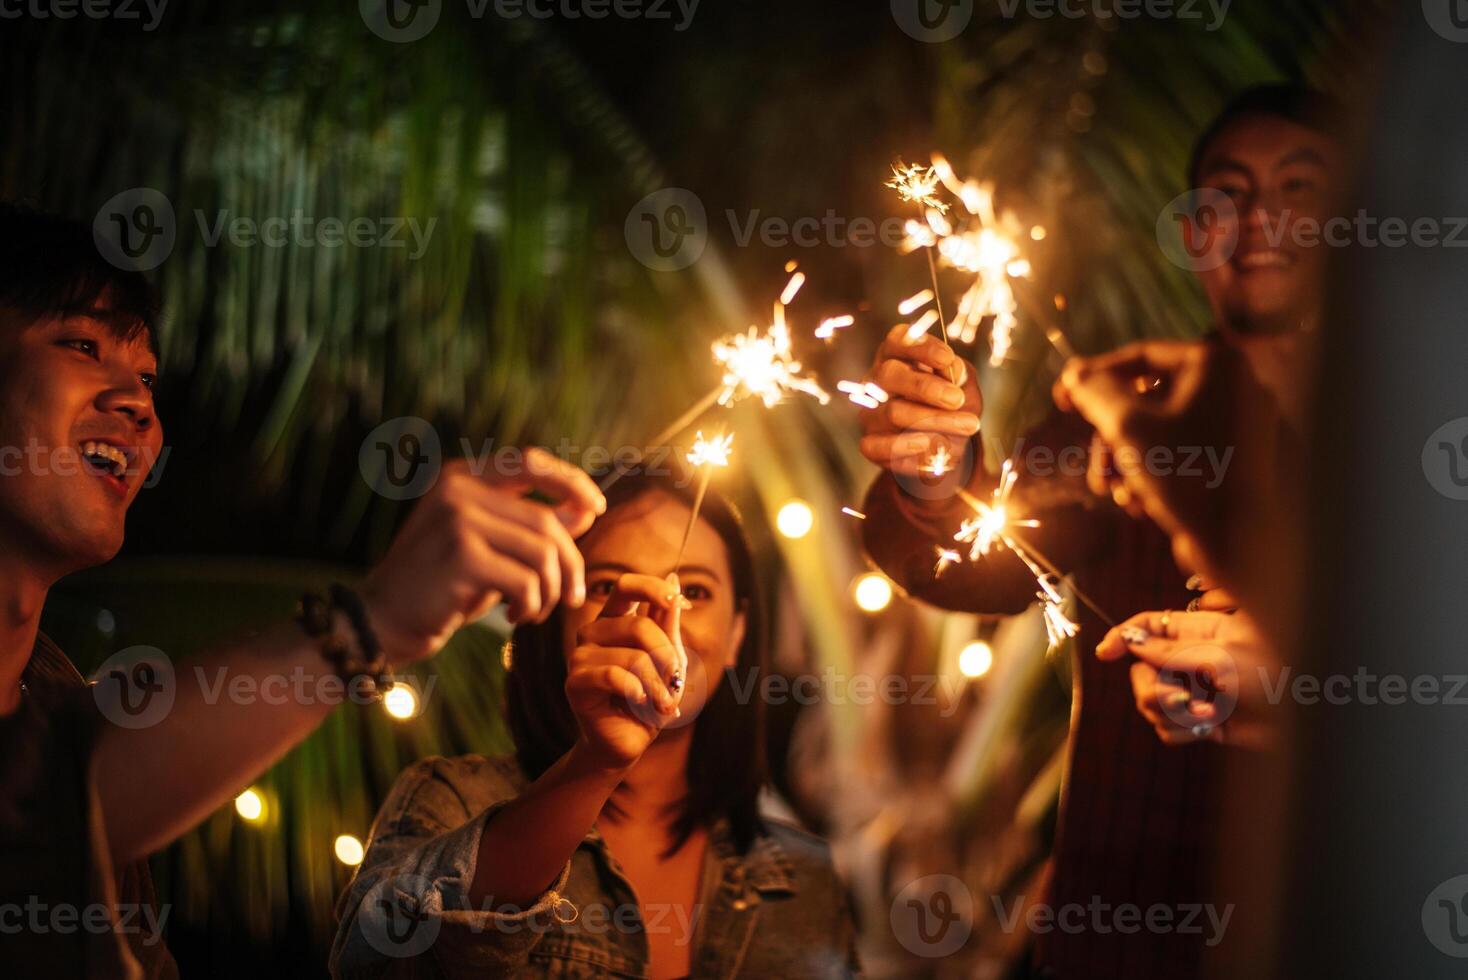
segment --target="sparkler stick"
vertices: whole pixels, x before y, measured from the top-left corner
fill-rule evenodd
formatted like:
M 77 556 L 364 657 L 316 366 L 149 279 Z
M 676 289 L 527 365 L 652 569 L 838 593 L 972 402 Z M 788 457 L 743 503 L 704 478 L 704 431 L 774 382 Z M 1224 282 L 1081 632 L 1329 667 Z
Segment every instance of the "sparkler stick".
M 1044 579 L 1047 574 L 1063 580 L 1069 578 L 1041 552 L 1016 528 L 1038 526 L 1038 522 L 1020 522 L 1009 520 L 1001 503 L 998 507 L 983 501 L 965 489 L 959 488 L 958 493 L 963 502 L 980 515 L 980 521 L 989 520 L 984 530 L 989 532 L 991 541 L 1001 541 L 1022 560 L 1041 583 L 1044 591 Z M 1072 578 L 1070 586 L 1077 599 L 1089 608 L 1108 626 L 1115 626 L 1117 621 L 1084 592 L 1077 587 Z M 1001 477 L 1000 492 L 996 492 L 996 500 L 1006 497 L 1004 477 Z M 976 550 L 980 556 L 990 549 L 986 546 L 980 550 L 976 543 Z M 1006 462 L 1006 477 L 1013 474 Z
M 903 166 L 900 162 L 893 166 L 893 178 L 886 185 L 896 190 L 903 200 L 913 202 L 917 208 L 919 221 L 926 220 L 925 207 L 931 207 L 940 212 L 945 211 L 948 207 L 935 197 L 938 181 L 936 170 L 931 167 L 925 169 L 917 165 Z M 952 353 L 953 349 L 948 337 L 946 327 L 947 321 L 944 317 L 933 243 L 923 245 L 927 261 L 940 336 L 945 346 Z M 950 383 L 958 384 L 955 366 L 950 364 L 948 371 Z
M 807 394 L 825 405 L 831 398 L 816 381 L 803 375 L 803 365 L 794 358 L 790 332 L 786 317 L 786 303 L 794 298 L 806 280 L 804 273 L 794 272 L 773 308 L 772 323 L 762 332 L 754 325 L 742 334 L 736 334 L 716 340 L 710 348 L 714 361 L 724 369 L 721 383 L 647 444 L 654 447 L 664 444 L 715 406 L 729 406 L 748 397 L 757 397 L 770 408 L 792 392 Z M 601 483 L 600 488 L 604 493 L 644 457 L 644 451 L 640 450 L 631 465 L 619 464 Z M 836 318 L 836 324 L 847 318 Z
M 693 448 L 686 456 L 688 462 L 701 470 L 698 484 L 688 521 L 675 560 L 675 575 L 681 568 L 681 562 L 693 529 L 697 521 L 714 467 L 727 467 L 733 438 L 733 433 L 726 436 L 717 436 L 707 441 L 700 430 Z

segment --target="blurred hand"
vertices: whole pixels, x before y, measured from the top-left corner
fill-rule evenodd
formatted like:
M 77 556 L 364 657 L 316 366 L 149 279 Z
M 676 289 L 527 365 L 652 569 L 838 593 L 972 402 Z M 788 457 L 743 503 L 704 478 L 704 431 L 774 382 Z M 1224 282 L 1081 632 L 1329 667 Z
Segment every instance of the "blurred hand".
M 875 409 L 863 410 L 861 417 L 863 432 L 859 449 L 868 460 L 899 475 L 915 475 L 942 444 L 957 461 L 963 459 L 970 439 L 979 431 L 982 400 L 972 368 L 935 336 L 926 336 L 915 343 L 907 342 L 905 325 L 894 327 L 877 351 L 869 378 L 887 392 L 890 399 Z
M 579 726 L 585 754 L 605 769 L 622 769 L 633 765 L 667 723 L 678 716 L 682 687 L 673 683 L 675 677 L 686 679 L 688 664 L 682 646 L 678 620 L 682 599 L 678 580 L 626 573 L 618 581 L 597 619 L 578 630 L 577 646 L 570 656 L 565 691 Z
M 473 474 L 464 460 L 446 463 L 434 488 L 418 503 L 394 539 L 386 555 L 369 574 L 361 591 L 374 627 L 391 663 L 408 663 L 434 654 L 462 624 L 475 620 L 502 601 L 508 602 L 510 622 L 543 622 L 561 600 L 579 608 L 586 596 L 583 560 L 572 539 L 585 532 L 606 506 L 602 495 L 587 474 L 541 449 L 530 449 L 520 474 Z M 527 497 L 535 491 L 555 501 L 551 506 Z
M 1176 462 L 1185 446 L 1212 450 L 1219 458 L 1235 444 L 1234 400 L 1254 395 L 1256 386 L 1241 367 L 1237 355 L 1219 345 L 1205 342 L 1143 341 L 1102 356 L 1071 360 L 1054 386 L 1054 399 L 1061 409 L 1080 413 L 1093 425 L 1106 450 L 1101 472 L 1087 477 L 1094 490 L 1104 488 L 1129 510 L 1134 500 L 1171 537 L 1179 563 L 1217 576 L 1220 555 L 1224 552 L 1225 514 L 1232 508 L 1226 496 L 1238 486 L 1238 481 L 1211 486 L 1201 475 L 1187 476 L 1177 467 L 1155 468 L 1147 462 L 1151 450 L 1166 450 L 1165 458 Z M 1259 389 L 1260 401 L 1270 397 Z M 1124 490 L 1114 490 L 1118 480 Z
M 1131 665 L 1131 680 L 1137 707 L 1164 742 L 1174 746 L 1204 739 L 1261 748 L 1273 742 L 1277 723 L 1266 715 L 1270 706 L 1260 677 L 1276 662 L 1255 622 L 1243 612 L 1142 612 L 1109 631 L 1095 649 L 1101 660 L 1117 660 L 1130 653 L 1138 659 Z

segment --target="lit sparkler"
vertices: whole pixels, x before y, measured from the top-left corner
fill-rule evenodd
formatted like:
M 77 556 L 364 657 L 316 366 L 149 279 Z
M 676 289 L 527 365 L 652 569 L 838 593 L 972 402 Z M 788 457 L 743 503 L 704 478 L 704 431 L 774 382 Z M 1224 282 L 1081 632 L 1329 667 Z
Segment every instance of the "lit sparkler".
M 889 400 L 889 395 L 884 389 L 872 382 L 841 381 L 837 383 L 837 388 L 848 396 L 850 401 L 862 408 L 875 409 Z
M 793 300 L 806 280 L 805 274 L 795 271 L 792 263 L 786 267 L 792 274 L 774 305 L 771 323 L 764 329 L 753 325 L 744 333 L 731 335 L 715 341 L 711 347 L 712 356 L 723 372 L 720 384 L 648 442 L 647 446 L 662 446 L 685 430 L 715 406 L 729 406 L 750 397 L 757 397 L 767 407 L 772 407 L 791 393 L 805 394 L 826 405 L 831 397 L 815 380 L 804 375 L 802 363 L 795 358 L 786 311 L 787 301 Z M 601 489 L 605 492 L 630 469 L 627 464 L 620 465 L 602 481 Z M 830 333 L 855 321 L 850 317 L 837 317 L 823 322 Z
M 947 549 L 940 546 L 935 549 L 938 556 L 934 571 L 935 578 L 941 577 L 946 570 L 953 565 L 961 562 L 962 558 L 958 551 Z
M 940 444 L 930 458 L 923 466 L 922 471 L 928 475 L 941 478 L 953 469 L 953 456 L 945 446 Z

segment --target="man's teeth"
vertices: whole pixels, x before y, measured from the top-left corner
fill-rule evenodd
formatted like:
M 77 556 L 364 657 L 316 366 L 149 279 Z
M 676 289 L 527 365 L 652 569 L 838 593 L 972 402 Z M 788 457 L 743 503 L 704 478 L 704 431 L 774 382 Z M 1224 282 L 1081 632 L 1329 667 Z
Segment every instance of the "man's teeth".
M 100 467 L 110 467 L 114 476 L 121 477 L 126 473 L 128 466 L 128 459 L 126 454 L 121 450 L 108 444 L 94 441 L 89 441 L 82 444 L 81 449 L 84 456 Z
M 1281 251 L 1269 249 L 1249 253 L 1241 257 L 1239 263 L 1242 267 L 1250 269 L 1261 268 L 1281 268 L 1291 264 L 1292 258 Z

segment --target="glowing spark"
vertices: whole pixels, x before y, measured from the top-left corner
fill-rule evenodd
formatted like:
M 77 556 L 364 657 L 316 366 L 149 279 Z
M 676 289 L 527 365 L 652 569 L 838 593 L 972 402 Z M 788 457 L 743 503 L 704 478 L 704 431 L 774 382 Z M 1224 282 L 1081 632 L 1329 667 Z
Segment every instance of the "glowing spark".
M 899 314 L 905 317 L 910 315 L 917 310 L 932 302 L 935 293 L 930 289 L 926 289 L 902 301 L 898 307 Z
M 1053 588 L 1037 593 L 1043 604 L 1043 614 L 1048 636 L 1049 644 L 1052 649 L 1078 633 L 1079 629 L 1078 625 L 1066 616 L 1059 601 L 1048 597 L 1055 594 Z
M 867 519 L 865 514 L 850 507 L 843 507 L 842 512 L 859 520 L 865 520 Z
M 978 516 L 964 521 L 954 538 L 957 542 L 970 544 L 969 560 L 976 560 L 990 553 L 997 544 L 1007 546 L 1016 551 L 1020 551 L 1005 532 L 1010 527 L 1038 527 L 1040 522 L 1033 520 L 1011 520 L 1007 507 L 1018 476 L 1010 459 L 1002 467 L 999 481 L 991 495 L 990 501 L 971 500 L 970 504 Z
M 717 436 L 710 440 L 705 438 L 700 430 L 697 434 L 693 448 L 686 456 L 688 462 L 695 467 L 710 466 L 727 467 L 732 446 L 733 432 L 721 437 Z
M 958 563 L 962 560 L 960 554 L 956 551 L 939 547 L 936 550 L 938 557 L 934 572 L 935 577 L 941 577 L 944 572 L 954 564 Z
M 916 322 L 915 320 L 907 330 L 906 337 L 908 343 L 915 343 L 922 339 L 930 327 L 938 321 L 939 317 L 937 311 L 929 308 Z
M 885 186 L 896 189 L 904 202 L 916 202 L 939 211 L 946 211 L 948 206 L 936 198 L 936 194 L 940 180 L 935 168 L 916 165 L 905 166 L 900 163 L 893 166 L 893 178 Z
M 834 336 L 836 330 L 854 325 L 854 317 L 850 315 L 842 315 L 823 320 L 814 331 L 814 335 L 819 339 L 829 339 Z
M 935 477 L 942 477 L 953 469 L 953 459 L 951 454 L 945 446 L 939 445 L 924 467 L 924 472 Z
M 784 322 L 782 306 L 777 306 L 776 322 L 763 335 L 752 325 L 746 333 L 733 335 L 713 343 L 712 350 L 715 360 L 724 367 L 723 388 L 717 403 L 727 406 L 749 396 L 758 397 L 768 408 L 781 401 L 787 392 L 806 393 L 825 405 L 831 398 L 814 380 L 801 376 L 802 364 L 793 357 L 789 330 Z
M 840 381 L 837 385 L 838 390 L 846 393 L 851 401 L 861 407 L 869 409 L 875 409 L 888 400 L 889 396 L 887 392 L 879 386 L 870 382 Z
M 785 287 L 780 296 L 780 304 L 788 306 L 793 300 L 806 281 L 806 275 L 802 272 L 795 272 Z

